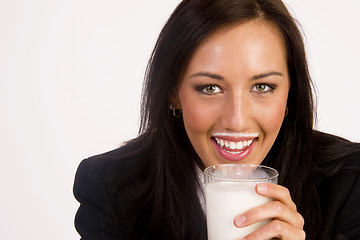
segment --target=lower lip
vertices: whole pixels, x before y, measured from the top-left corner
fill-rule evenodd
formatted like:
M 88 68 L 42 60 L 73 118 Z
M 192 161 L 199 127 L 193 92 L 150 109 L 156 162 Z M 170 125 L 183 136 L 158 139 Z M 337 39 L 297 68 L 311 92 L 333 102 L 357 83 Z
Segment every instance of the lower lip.
M 241 161 L 248 157 L 251 153 L 254 148 L 256 143 L 256 139 L 254 139 L 250 146 L 243 151 L 237 154 L 232 154 L 228 152 L 223 149 L 217 144 L 215 139 L 213 137 L 212 142 L 220 156 L 228 160 L 233 161 Z

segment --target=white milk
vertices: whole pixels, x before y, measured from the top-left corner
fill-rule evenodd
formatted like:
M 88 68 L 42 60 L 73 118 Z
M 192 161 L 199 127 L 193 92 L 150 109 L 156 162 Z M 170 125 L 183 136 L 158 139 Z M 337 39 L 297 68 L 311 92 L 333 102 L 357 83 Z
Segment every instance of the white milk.
M 272 201 L 272 199 L 260 195 L 255 192 L 255 187 L 257 183 L 246 182 L 236 183 L 223 182 L 221 183 L 207 183 L 205 186 L 206 202 L 208 237 L 209 240 L 235 240 L 244 237 L 258 229 L 270 221 L 265 221 L 259 222 L 244 228 L 237 228 L 234 224 L 234 218 L 237 216 L 254 207 L 259 206 Z

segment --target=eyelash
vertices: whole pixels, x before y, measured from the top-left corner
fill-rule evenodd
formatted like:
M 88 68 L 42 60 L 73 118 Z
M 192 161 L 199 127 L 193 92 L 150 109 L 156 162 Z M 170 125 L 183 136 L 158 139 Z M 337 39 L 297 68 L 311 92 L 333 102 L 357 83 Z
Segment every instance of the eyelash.
M 218 85 L 214 84 L 205 84 L 207 85 L 203 85 L 195 87 L 196 90 L 201 93 L 207 95 L 211 95 L 219 93 L 223 93 L 223 91 Z M 217 88 L 216 92 L 210 92 L 206 91 L 206 88 L 210 88 L 208 87 L 213 87 Z
M 214 84 L 205 84 L 207 85 L 203 85 L 195 87 L 196 90 L 202 94 L 209 95 L 211 95 L 219 93 L 223 93 L 223 91 L 218 85 Z M 267 83 L 257 83 L 251 88 L 251 92 L 255 92 L 257 94 L 263 94 L 270 93 L 274 91 L 276 87 L 276 85 Z M 206 88 L 210 88 L 208 87 L 213 87 L 217 88 L 216 92 L 208 92 L 206 89 Z M 262 86 L 269 89 L 265 90 L 261 91 L 262 90 L 258 90 L 254 89 L 258 86 Z
M 261 94 L 270 93 L 274 91 L 276 87 L 277 86 L 273 84 L 263 83 L 258 83 L 253 86 L 251 91 L 257 93 L 257 94 Z M 269 89 L 261 91 L 262 90 L 256 90 L 254 89 L 258 86 L 264 86 L 265 88 L 269 88 Z

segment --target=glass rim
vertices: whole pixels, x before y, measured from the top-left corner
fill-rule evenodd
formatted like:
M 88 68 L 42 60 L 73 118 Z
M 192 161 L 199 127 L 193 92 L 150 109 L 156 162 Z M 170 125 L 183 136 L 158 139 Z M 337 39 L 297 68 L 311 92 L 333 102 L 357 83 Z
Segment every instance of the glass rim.
M 263 165 L 250 164 L 240 163 L 231 163 L 227 164 L 217 164 L 209 166 L 204 169 L 203 174 L 208 177 L 210 177 L 214 179 L 223 181 L 228 182 L 267 182 L 274 179 L 278 178 L 279 174 L 277 170 L 271 167 L 270 167 Z M 247 179 L 236 179 L 232 178 L 220 177 L 215 176 L 210 173 L 208 173 L 209 169 L 214 169 L 215 167 L 228 166 L 246 166 L 267 169 L 272 171 L 276 174 L 273 176 L 261 178 Z

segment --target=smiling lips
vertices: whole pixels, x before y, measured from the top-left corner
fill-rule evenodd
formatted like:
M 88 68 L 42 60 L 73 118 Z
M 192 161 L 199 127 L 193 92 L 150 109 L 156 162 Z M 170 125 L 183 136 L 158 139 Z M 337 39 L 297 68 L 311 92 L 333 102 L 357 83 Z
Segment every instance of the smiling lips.
M 253 149 L 256 143 L 257 134 L 230 134 L 214 134 L 212 138 L 212 142 L 214 143 L 216 149 L 221 156 L 226 159 L 232 161 L 239 161 L 244 159 L 249 156 Z
M 218 145 L 224 150 L 231 154 L 237 154 L 242 152 L 251 145 L 254 140 L 255 139 L 244 141 L 239 141 L 237 142 L 224 140 L 219 138 L 215 137 L 215 139 Z

